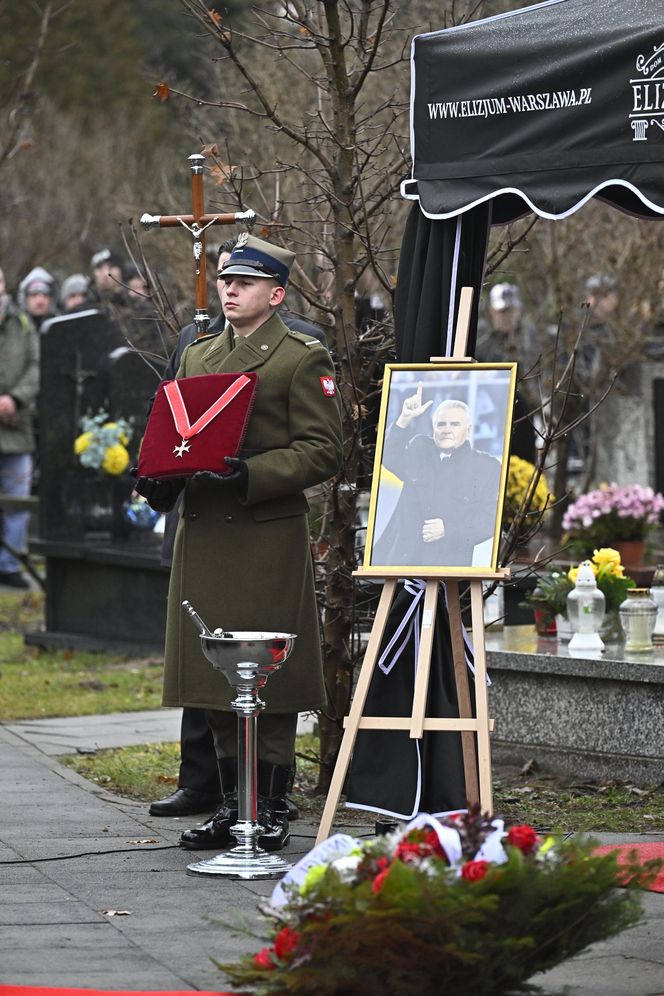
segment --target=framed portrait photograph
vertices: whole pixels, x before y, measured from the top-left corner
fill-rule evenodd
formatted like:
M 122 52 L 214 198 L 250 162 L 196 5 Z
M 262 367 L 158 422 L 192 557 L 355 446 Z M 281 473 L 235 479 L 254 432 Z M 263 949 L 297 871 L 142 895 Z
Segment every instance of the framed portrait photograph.
M 492 363 L 446 362 L 421 364 L 388 364 L 385 368 L 362 573 L 380 576 L 473 576 L 497 571 L 516 382 L 516 363 Z

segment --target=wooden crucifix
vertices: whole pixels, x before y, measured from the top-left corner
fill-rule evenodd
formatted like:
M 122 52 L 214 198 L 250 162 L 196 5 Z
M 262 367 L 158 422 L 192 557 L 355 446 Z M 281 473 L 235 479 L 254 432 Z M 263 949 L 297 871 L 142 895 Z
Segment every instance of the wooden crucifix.
M 195 311 L 194 320 L 198 337 L 206 334 L 210 320 L 207 308 L 206 260 L 205 251 L 205 232 L 211 225 L 228 225 L 240 222 L 253 222 L 256 213 L 252 210 L 241 212 L 217 214 L 204 214 L 203 172 L 205 157 L 201 154 L 195 154 L 188 157 L 191 173 L 192 201 L 192 214 L 171 216 L 143 214 L 140 220 L 142 226 L 146 229 L 157 227 L 183 227 L 191 234 L 193 241 L 194 278 L 195 286 Z

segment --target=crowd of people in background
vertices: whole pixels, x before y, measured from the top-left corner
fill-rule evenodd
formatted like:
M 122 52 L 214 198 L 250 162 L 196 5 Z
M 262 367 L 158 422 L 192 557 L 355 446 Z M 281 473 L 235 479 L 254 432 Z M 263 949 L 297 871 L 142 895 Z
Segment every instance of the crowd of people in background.
M 27 589 L 31 586 L 24 572 L 30 510 L 21 500 L 30 496 L 33 487 L 34 455 L 36 447 L 35 425 L 40 375 L 40 335 L 49 319 L 92 309 L 103 311 L 121 327 L 129 343 L 139 348 L 154 332 L 154 318 L 150 304 L 147 286 L 136 266 L 111 249 L 104 248 L 92 256 L 89 275 L 74 273 L 59 282 L 45 266 L 36 265 L 19 282 L 12 297 L 7 286 L 4 271 L 0 268 L 0 346 L 4 360 L 0 372 L 0 496 L 1 541 L 0 546 L 0 584 L 19 589 Z M 142 319 L 151 326 L 142 336 Z
M 18 307 L 30 317 L 38 332 L 46 320 L 59 315 L 65 315 L 92 309 L 107 309 L 110 316 L 122 324 L 125 318 L 132 318 L 149 299 L 148 287 L 143 276 L 133 262 L 126 260 L 115 250 L 105 248 L 92 255 L 89 274 L 74 273 L 64 278 L 60 284 L 54 275 L 41 265 L 36 266 L 19 282 L 16 296 Z

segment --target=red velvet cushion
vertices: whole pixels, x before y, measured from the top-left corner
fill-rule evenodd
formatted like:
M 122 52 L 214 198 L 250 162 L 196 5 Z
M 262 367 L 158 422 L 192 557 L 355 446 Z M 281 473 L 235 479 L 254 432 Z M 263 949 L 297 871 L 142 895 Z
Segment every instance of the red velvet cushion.
M 258 376 L 255 372 L 201 375 L 163 382 L 158 389 L 141 446 L 138 463 L 138 477 L 163 478 L 189 476 L 201 470 L 230 473 L 231 469 L 224 462 L 225 457 L 237 455 L 241 449 L 258 385 Z M 231 388 L 238 382 L 238 378 L 245 378 L 244 387 L 208 423 L 194 434 L 189 434 L 191 428 Z M 177 400 L 178 391 L 183 403 L 180 428 L 187 426 L 189 437 L 183 447 L 183 432 L 178 430 L 174 414 L 168 399 L 168 391 Z M 176 390 L 168 385 L 178 385 Z

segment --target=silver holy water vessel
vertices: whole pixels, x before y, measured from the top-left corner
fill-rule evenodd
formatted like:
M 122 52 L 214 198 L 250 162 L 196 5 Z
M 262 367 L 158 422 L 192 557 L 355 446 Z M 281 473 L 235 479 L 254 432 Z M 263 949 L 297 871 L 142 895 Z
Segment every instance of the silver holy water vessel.
M 210 630 L 189 602 L 185 600 L 182 605 L 199 631 L 203 653 L 215 669 L 221 672 L 238 693 L 230 704 L 238 716 L 238 822 L 230 829 L 238 845 L 211 858 L 190 864 L 187 868 L 189 874 L 216 875 L 242 879 L 262 879 L 280 876 L 293 866 L 276 854 L 268 853 L 257 844 L 263 829 L 257 821 L 257 719 L 265 704 L 257 694 L 266 683 L 270 675 L 279 670 L 291 654 L 296 634 L 242 631 L 231 633 L 220 629 Z

